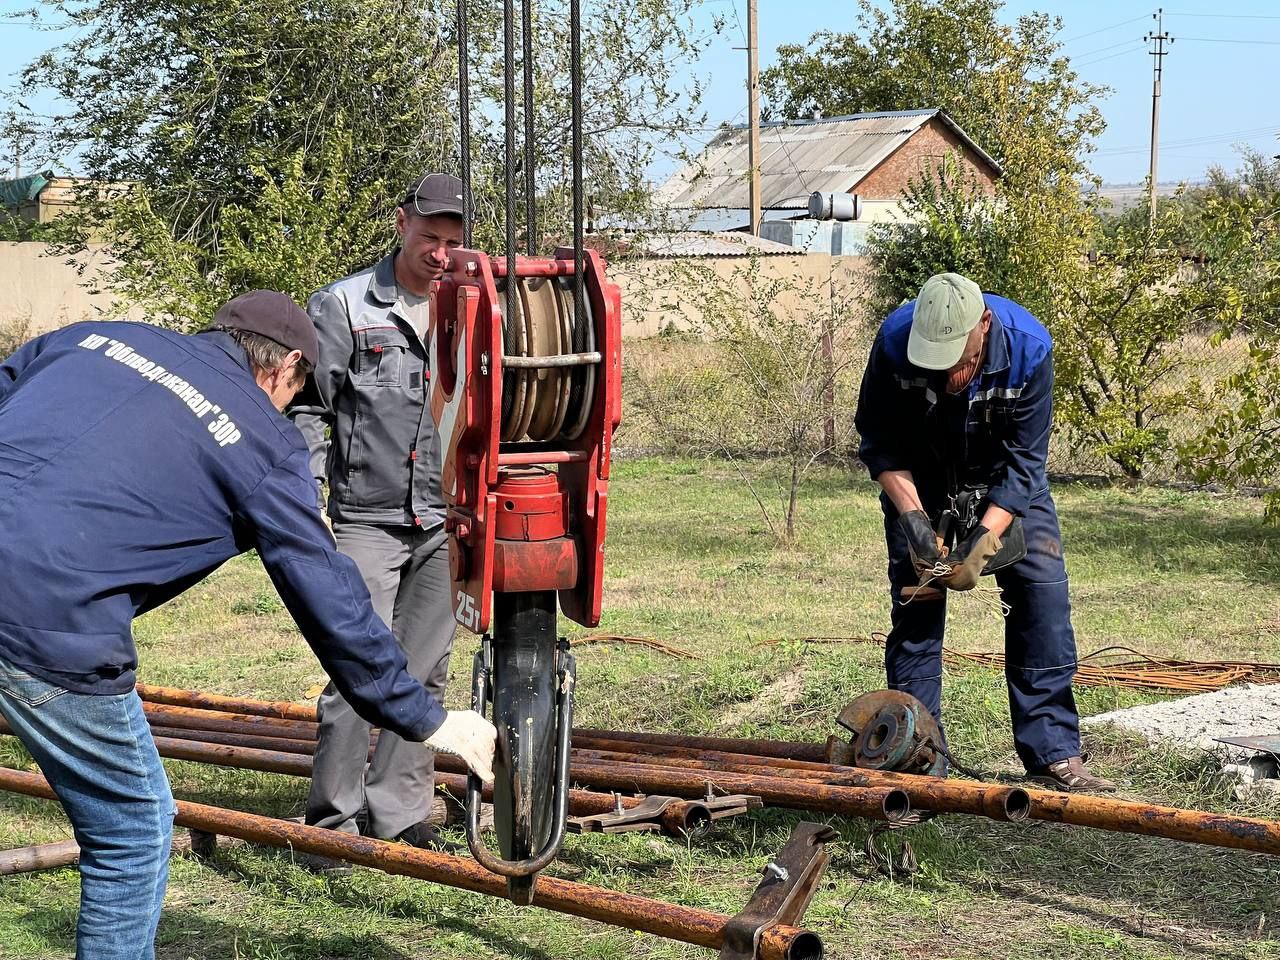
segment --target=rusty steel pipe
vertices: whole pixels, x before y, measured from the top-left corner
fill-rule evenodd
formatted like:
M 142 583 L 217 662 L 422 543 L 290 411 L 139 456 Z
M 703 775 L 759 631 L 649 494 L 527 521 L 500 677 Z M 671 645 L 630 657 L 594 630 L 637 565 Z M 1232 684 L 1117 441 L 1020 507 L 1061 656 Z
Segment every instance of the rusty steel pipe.
M 220 766 L 305 777 L 311 777 L 313 757 L 299 754 L 161 737 L 153 737 L 157 750 L 162 757 L 173 759 L 205 763 Z
M 153 737 L 191 741 L 209 744 L 259 749 L 310 756 L 314 753 L 317 745 L 316 740 L 291 739 L 200 729 L 189 729 L 164 726 L 152 723 L 150 727 Z
M 1280 822 L 1133 802 L 1115 799 L 1028 789 L 1031 818 L 1036 820 L 1160 837 L 1222 847 L 1280 855 Z
M 364 838 L 335 831 L 179 800 L 175 823 L 205 832 L 339 859 L 392 873 L 504 898 L 506 882 L 472 861 L 403 844 Z M 721 948 L 729 917 L 694 908 L 670 904 L 551 877 L 540 877 L 531 902 L 547 909 L 713 949 Z M 768 927 L 761 938 L 760 960 L 818 960 L 822 955 L 820 940 L 812 932 L 784 925 Z M 42 776 L 0 767 L 0 789 L 55 800 L 52 790 Z
M 152 703 L 260 716 L 268 718 L 301 721 L 316 723 L 318 718 L 315 705 L 287 702 L 277 702 L 231 697 L 195 690 L 175 688 L 138 683 L 135 688 L 142 700 Z
M 785 778 L 714 771 L 697 771 L 638 764 L 574 761 L 572 772 L 575 781 L 598 788 L 641 791 L 677 796 L 695 800 L 705 796 L 708 784 L 724 792 L 756 795 L 771 806 L 888 821 L 899 821 L 911 811 L 908 795 L 896 787 L 858 787 L 789 780 Z
M 692 759 L 751 764 L 775 768 L 806 769 L 826 771 L 832 766 L 828 760 L 816 761 L 794 759 L 728 751 L 699 749 L 636 741 L 618 740 L 579 735 L 575 735 L 573 743 L 575 749 L 640 754 L 661 758 Z
M 775 768 L 752 764 L 718 763 L 711 761 L 600 751 L 578 751 L 574 757 L 583 761 L 629 764 L 642 763 L 656 768 L 704 771 L 706 775 L 725 773 L 765 776 L 788 780 L 822 783 L 835 786 L 902 789 L 909 796 L 913 810 L 917 807 L 941 813 L 956 813 L 981 816 L 1006 822 L 1018 822 L 1026 819 L 1030 806 L 1026 791 L 1020 788 L 925 777 L 910 777 L 859 768 L 810 764 L 816 769 Z
M 728 752 L 780 759 L 826 763 L 825 745 L 773 740 L 755 740 L 689 736 L 594 729 L 575 729 L 573 739 L 624 741 L 656 746 L 669 746 L 692 750 Z M 137 684 L 140 698 L 152 703 L 226 712 L 254 716 L 316 723 L 317 715 L 314 705 L 277 701 L 265 701 L 231 697 L 192 690 Z
M 143 701 L 143 709 L 149 723 L 165 726 L 193 729 L 205 729 L 225 732 L 244 733 L 290 739 L 315 739 L 318 726 L 313 722 L 269 718 L 255 715 L 153 703 Z
M 825 744 L 818 744 L 762 739 L 754 740 L 647 733 L 593 729 L 575 729 L 575 737 L 631 742 L 649 745 L 676 747 L 691 750 L 728 752 L 780 759 L 827 763 Z

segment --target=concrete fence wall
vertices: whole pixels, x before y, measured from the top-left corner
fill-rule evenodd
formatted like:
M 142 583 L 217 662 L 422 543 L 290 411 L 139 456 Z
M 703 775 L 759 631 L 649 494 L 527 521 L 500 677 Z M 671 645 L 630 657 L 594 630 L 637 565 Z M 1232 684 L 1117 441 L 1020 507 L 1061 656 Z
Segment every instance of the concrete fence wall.
M 0 327 L 27 324 L 32 335 L 78 321 L 97 318 L 117 307 L 116 298 L 104 287 L 113 263 L 101 248 L 90 249 L 84 258 L 87 264 L 82 274 L 62 257 L 51 255 L 42 243 L 0 243 Z M 609 277 L 621 287 L 623 304 L 623 334 L 630 339 L 655 336 L 665 329 L 686 329 L 700 317 L 700 282 L 736 285 L 746 290 L 744 275 L 751 261 L 745 257 L 714 257 L 689 260 L 663 258 L 619 261 L 609 264 Z M 803 295 L 841 304 L 857 298 L 867 268 L 864 258 L 811 254 L 760 257 L 759 283 L 782 279 L 788 288 L 778 295 L 784 301 Z
M 62 257 L 51 255 L 44 244 L 32 242 L 0 242 L 0 326 L 11 329 L 25 325 L 33 335 L 83 320 L 99 318 L 116 306 L 116 298 L 103 287 L 103 280 L 111 270 L 112 262 L 100 248 L 91 248 L 84 256 L 85 268 L 82 274 Z
M 665 330 L 685 330 L 698 324 L 703 312 L 702 283 L 741 289 L 743 297 L 751 295 L 746 273 L 752 261 L 740 256 L 686 259 L 654 259 L 618 261 L 609 265 L 609 276 L 621 289 L 623 308 L 623 336 L 629 339 L 657 336 Z M 772 281 L 782 281 L 775 307 L 785 311 L 790 305 L 800 309 L 799 297 L 813 298 L 824 303 L 852 305 L 862 300 L 868 267 L 865 258 L 819 254 L 798 254 L 760 257 L 756 289 L 767 289 Z

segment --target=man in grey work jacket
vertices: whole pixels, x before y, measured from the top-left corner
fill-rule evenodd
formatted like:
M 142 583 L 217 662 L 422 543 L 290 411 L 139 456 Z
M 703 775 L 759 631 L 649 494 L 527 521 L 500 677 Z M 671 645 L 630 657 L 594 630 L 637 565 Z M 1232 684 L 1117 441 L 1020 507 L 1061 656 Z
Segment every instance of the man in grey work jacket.
M 260 290 L 234 299 L 219 311 L 210 330 L 194 337 L 142 323 L 92 322 L 73 325 L 35 339 L 0 364 L 0 714 L 36 759 L 68 815 L 80 847 L 81 896 L 76 956 L 85 960 L 151 960 L 167 879 L 174 801 L 134 684 L 138 661 L 130 621 L 194 585 L 231 557 L 253 548 L 305 638 L 335 683 L 363 715 L 405 738 L 462 755 L 472 769 L 488 779 L 496 734 L 489 722 L 467 710 L 448 713 L 407 670 L 406 658 L 373 607 L 351 560 L 337 552 L 317 510 L 307 448 L 297 429 L 280 414 L 318 358 L 317 337 L 306 313 L 284 294 Z
M 315 292 L 307 305 L 319 338 L 320 358 L 314 374 L 314 391 L 293 409 L 311 448 L 313 475 L 329 484 L 328 512 L 339 550 L 356 561 L 379 614 L 388 622 L 407 657 L 410 672 L 443 701 L 455 628 L 440 485 L 440 449 L 429 408 L 430 371 L 427 358 L 429 285 L 443 274 L 450 251 L 463 242 L 463 183 L 450 175 L 428 174 L 410 184 L 395 215 L 400 247 L 373 266 Z M 366 769 L 370 728 L 332 684 L 318 701 L 319 735 L 306 814 L 306 823 L 427 847 L 441 846 L 439 835 L 424 823 L 433 792 L 433 756 L 422 744 L 383 734 Z

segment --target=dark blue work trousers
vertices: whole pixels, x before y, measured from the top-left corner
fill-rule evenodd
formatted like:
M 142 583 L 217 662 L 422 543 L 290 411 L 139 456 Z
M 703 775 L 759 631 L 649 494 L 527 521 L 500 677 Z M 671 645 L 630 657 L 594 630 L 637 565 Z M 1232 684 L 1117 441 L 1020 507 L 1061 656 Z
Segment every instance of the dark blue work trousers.
M 1027 547 L 1026 558 L 993 575 L 1011 612 L 1005 620 L 1006 675 L 1013 732 L 1018 756 L 1029 770 L 1080 754 L 1078 714 L 1072 689 L 1077 658 L 1059 524 L 1053 500 L 1047 488 L 1033 496 L 1023 521 Z M 923 702 L 937 720 L 941 721 L 942 656 L 947 600 L 917 600 L 905 605 L 899 599 L 901 587 L 919 583 L 892 503 L 882 495 L 892 600 L 891 629 L 886 645 L 886 670 L 889 688 L 905 691 Z M 926 502 L 925 509 L 936 519 L 938 507 Z

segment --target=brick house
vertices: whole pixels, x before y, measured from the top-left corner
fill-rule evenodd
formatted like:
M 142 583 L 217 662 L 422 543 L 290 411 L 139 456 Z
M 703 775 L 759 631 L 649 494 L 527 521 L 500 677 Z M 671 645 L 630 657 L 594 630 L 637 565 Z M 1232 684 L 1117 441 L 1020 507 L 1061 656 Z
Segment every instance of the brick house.
M 859 114 L 811 120 L 769 122 L 761 125 L 760 176 L 763 220 L 789 220 L 807 217 L 808 198 L 812 192 L 857 194 L 861 208 L 858 220 L 866 222 L 903 219 L 901 202 L 908 180 L 950 153 L 979 184 L 992 188 L 1002 172 L 997 162 L 970 138 L 956 122 L 940 109 Z M 697 158 L 678 171 L 655 191 L 654 202 L 677 218 L 686 217 L 689 230 L 746 230 L 749 218 L 748 128 L 736 125 L 719 133 Z

